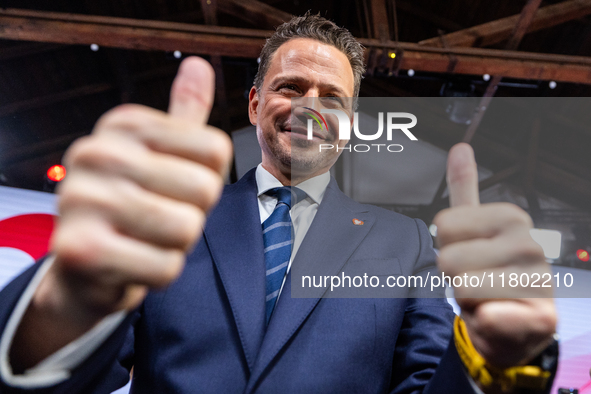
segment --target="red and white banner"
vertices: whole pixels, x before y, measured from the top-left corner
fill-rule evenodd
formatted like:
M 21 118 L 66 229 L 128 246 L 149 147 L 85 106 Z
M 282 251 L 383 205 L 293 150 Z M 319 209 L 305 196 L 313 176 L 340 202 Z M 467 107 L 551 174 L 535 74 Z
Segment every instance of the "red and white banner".
M 0 186 L 0 289 L 4 287 L 10 280 L 47 253 L 48 245 L 56 215 L 56 195 L 47 193 Z

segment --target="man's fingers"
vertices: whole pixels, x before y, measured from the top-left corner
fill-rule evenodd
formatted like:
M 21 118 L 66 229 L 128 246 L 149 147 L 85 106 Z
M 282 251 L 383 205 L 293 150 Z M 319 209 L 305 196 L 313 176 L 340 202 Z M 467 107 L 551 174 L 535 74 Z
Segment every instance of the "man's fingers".
M 158 110 L 134 104 L 125 104 L 110 111 L 100 118 L 94 134 L 100 136 L 105 135 L 112 141 L 106 145 L 110 152 L 112 145 L 121 145 L 121 142 L 114 144 L 112 140 L 112 133 L 121 138 L 135 140 L 140 142 L 151 150 L 184 158 L 205 165 L 222 174 L 227 172 L 232 156 L 232 143 L 227 134 L 220 130 L 210 126 L 206 126 L 180 120 L 174 119 Z
M 441 271 L 453 276 L 461 274 L 467 270 L 480 270 L 484 271 L 488 269 L 503 268 L 513 266 L 534 264 L 542 272 L 549 272 L 549 265 L 545 263 L 543 251 L 539 245 L 525 233 L 510 235 L 518 242 L 509 242 L 507 236 L 490 239 L 478 239 L 453 243 L 441 249 L 438 256 L 438 266 Z
M 529 362 L 534 357 L 543 351 L 548 345 L 556 328 L 557 321 L 555 308 L 552 297 L 512 300 L 508 299 L 500 300 L 486 300 L 489 302 L 479 302 L 476 308 L 470 313 L 461 313 L 468 329 L 468 334 L 474 345 L 490 364 L 503 368 Z M 505 351 L 500 352 L 498 346 L 504 347 Z M 527 353 L 522 352 L 524 348 L 529 349 Z M 465 301 L 458 299 L 458 303 Z M 469 305 L 472 300 L 467 300 Z
M 130 284 L 138 284 L 159 288 L 167 285 L 177 277 L 184 267 L 185 255 L 182 249 L 161 247 L 119 234 L 113 230 L 112 225 L 98 215 L 89 214 L 85 217 L 75 216 L 60 219 L 60 226 L 52 238 L 52 249 L 58 258 L 60 267 L 67 271 L 87 276 L 97 283 L 115 290 Z M 96 298 L 93 303 L 97 304 Z
M 64 185 L 62 197 L 59 201 L 59 210 L 66 213 L 62 216 L 66 221 L 72 216 L 83 216 L 93 213 L 106 219 L 120 233 L 161 247 L 188 250 L 195 242 L 199 236 L 205 219 L 205 212 L 197 206 L 150 192 L 140 187 L 132 181 L 115 175 L 91 171 L 78 171 L 70 175 L 75 178 L 73 182 Z M 93 188 L 97 184 L 102 184 L 101 188 Z
M 477 167 L 474 157 L 474 153 L 470 145 L 463 143 L 459 143 L 452 147 L 448 155 L 447 170 L 447 181 L 449 190 L 450 206 L 453 207 L 465 205 L 469 205 L 474 206 L 479 205 L 478 178 Z
M 120 138 L 97 138 L 89 137 L 80 141 L 69 151 L 65 161 L 69 166 L 78 170 L 71 170 L 70 181 L 63 184 L 60 190 L 62 194 L 69 192 L 73 185 L 83 183 L 83 177 L 76 177 L 76 172 L 84 169 L 110 176 L 117 176 L 131 181 L 151 192 L 174 199 L 196 205 L 204 211 L 208 210 L 217 202 L 223 186 L 223 180 L 217 172 L 206 166 L 195 163 L 183 158 L 159 153 L 144 149 L 137 144 Z
M 491 203 L 476 207 L 468 206 L 446 209 L 439 212 L 433 220 L 438 229 L 437 237 L 440 248 L 452 243 L 457 242 L 480 238 L 491 238 L 503 233 L 516 231 L 527 232 L 534 225 L 528 214 L 516 205 L 508 203 Z
M 214 72 L 210 64 L 202 58 L 194 57 L 189 57 L 182 62 L 179 69 L 172 86 L 170 96 L 169 113 L 174 117 L 181 119 L 195 122 L 198 124 L 203 124 L 207 123 L 214 98 L 215 77 Z

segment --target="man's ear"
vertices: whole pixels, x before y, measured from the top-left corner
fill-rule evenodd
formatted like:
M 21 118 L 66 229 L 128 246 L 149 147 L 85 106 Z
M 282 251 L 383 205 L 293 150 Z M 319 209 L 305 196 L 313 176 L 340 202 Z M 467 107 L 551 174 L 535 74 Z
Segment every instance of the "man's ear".
M 252 125 L 256 125 L 257 123 L 257 113 L 259 101 L 259 96 L 258 94 L 255 86 L 253 86 L 250 91 L 249 94 L 249 118 Z

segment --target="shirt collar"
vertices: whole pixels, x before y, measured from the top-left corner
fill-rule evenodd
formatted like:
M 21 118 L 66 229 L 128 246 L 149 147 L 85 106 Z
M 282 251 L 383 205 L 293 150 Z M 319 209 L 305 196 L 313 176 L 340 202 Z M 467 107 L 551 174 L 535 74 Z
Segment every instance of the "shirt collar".
M 330 181 L 330 175 L 328 171 L 324 173 L 309 179 L 297 185 L 297 187 L 304 191 L 315 203 L 320 204 L 322 200 L 327 187 Z M 283 186 L 279 180 L 278 180 L 261 165 L 263 164 L 259 164 L 256 169 L 255 175 L 258 191 L 257 196 L 260 196 L 269 190 L 274 188 Z

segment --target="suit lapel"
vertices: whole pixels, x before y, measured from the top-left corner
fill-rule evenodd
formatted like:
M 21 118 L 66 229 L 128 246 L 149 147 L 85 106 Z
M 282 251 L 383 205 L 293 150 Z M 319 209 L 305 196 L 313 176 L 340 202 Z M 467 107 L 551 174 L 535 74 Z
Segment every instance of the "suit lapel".
M 265 270 L 262 235 L 255 177 L 255 171 L 251 170 L 239 182 L 226 188 L 218 206 L 209 218 L 204 232 L 204 236 L 218 271 L 229 301 L 249 368 L 252 370 L 265 332 Z
M 325 265 L 325 272 L 335 275 L 339 272 L 359 244 L 365 237 L 373 225 L 375 218 L 360 205 L 346 197 L 338 188 L 335 182 L 332 178 L 312 224 L 305 237 L 293 262 L 291 267 L 298 265 L 302 267 L 320 262 Z M 291 271 L 290 271 L 268 327 L 246 392 L 249 392 L 255 388 L 258 380 L 275 357 L 295 333 L 315 307 L 327 288 L 317 288 L 317 296 L 313 298 L 291 298 Z M 365 225 L 359 226 L 353 225 L 353 219 L 363 220 Z

